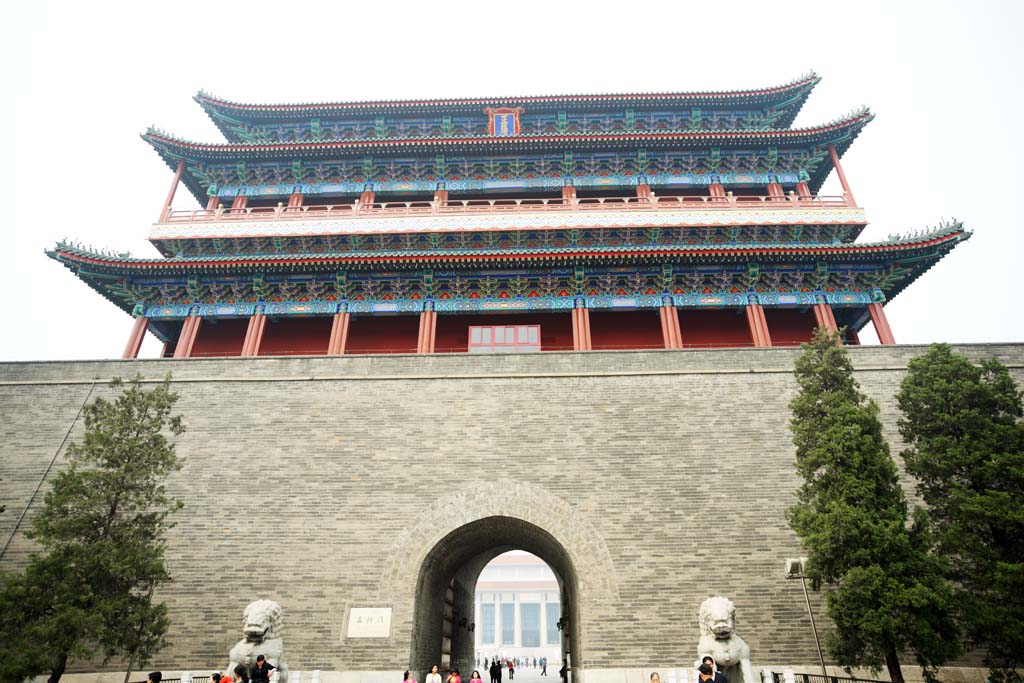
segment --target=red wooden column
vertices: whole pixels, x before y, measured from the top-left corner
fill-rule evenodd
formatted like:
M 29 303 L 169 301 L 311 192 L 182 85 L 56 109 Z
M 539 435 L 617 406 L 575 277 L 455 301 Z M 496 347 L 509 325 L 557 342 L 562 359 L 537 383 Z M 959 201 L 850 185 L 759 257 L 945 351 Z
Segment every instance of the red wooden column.
M 754 311 L 755 304 L 748 304 L 745 308 L 745 312 L 754 346 L 756 347 L 760 347 L 764 346 L 763 339 L 761 335 L 760 324 L 758 319 Z
M 761 305 L 757 303 L 751 303 L 746 306 L 746 314 L 752 337 L 755 347 L 771 347 L 772 343 L 765 316 Z
M 417 353 L 422 354 L 430 354 L 434 353 L 436 333 L 436 311 L 430 310 L 423 310 L 420 315 L 420 319 L 419 334 L 417 348 Z
M 218 196 L 209 196 L 207 205 L 206 209 L 211 211 L 218 209 L 220 205 L 220 201 Z
M 184 321 L 175 349 L 173 358 L 186 358 L 190 357 L 199 329 L 202 320 L 200 316 L 189 315 Z
M 645 183 L 639 183 L 636 188 L 636 196 L 641 199 L 651 199 L 652 192 L 649 184 Z
M 185 160 L 183 159 L 178 162 L 172 183 L 160 214 L 159 222 L 165 222 L 169 216 L 173 200 L 185 166 Z
M 289 197 L 287 208 L 292 209 L 298 208 L 302 206 L 304 197 L 302 193 L 292 193 Z
M 895 345 L 896 343 L 881 303 L 873 303 L 868 305 L 868 311 L 877 333 L 879 340 L 882 345 Z
M 327 355 L 343 355 L 345 352 L 350 321 L 350 314 L 347 312 L 339 312 L 334 315 Z
M 769 347 L 773 346 L 765 314 L 762 305 L 758 304 L 756 306 L 756 311 L 760 324 L 765 347 Z
M 133 359 L 137 357 L 148 326 L 148 318 L 141 316 L 136 318 L 128 341 L 122 355 L 122 359 Z
M 659 308 L 665 349 L 675 349 L 682 348 L 680 327 L 677 308 L 672 305 L 663 305 Z
M 824 327 L 831 332 L 838 332 L 838 327 L 831 306 L 827 303 L 816 303 L 813 307 L 816 320 L 819 327 Z
M 434 195 L 434 200 L 438 205 L 442 205 L 447 203 L 449 194 L 446 189 L 436 189 Z
M 781 184 L 777 182 L 772 182 L 767 184 L 767 191 L 770 198 L 774 200 L 781 200 L 785 199 L 785 194 Z
M 364 205 L 371 204 L 375 203 L 375 192 L 367 190 L 361 193 L 359 199 L 360 203 Z
M 573 321 L 573 330 L 574 350 L 579 351 L 588 351 L 592 350 L 592 345 L 589 314 L 589 310 L 581 307 L 572 309 Z
M 844 172 L 840 163 L 839 155 L 835 149 L 834 145 L 830 144 L 828 148 L 833 164 L 838 176 L 849 206 L 856 206 L 856 202 L 850 188 Z
M 567 185 L 562 185 L 562 199 L 568 203 L 572 203 L 576 201 L 577 197 L 576 190 L 575 186 Z
M 723 184 L 715 182 L 709 185 L 709 191 L 712 201 L 719 202 L 728 200 Z
M 242 349 L 241 356 L 246 357 L 253 357 L 258 355 L 266 322 L 266 316 L 261 313 L 257 313 L 250 317 L 248 326 Z
M 243 196 L 236 196 L 233 200 L 231 208 L 232 212 L 243 212 L 247 205 L 247 196 L 241 195 Z
M 669 307 L 670 327 L 675 336 L 676 345 L 675 348 L 680 349 L 684 348 L 681 334 L 681 326 L 679 321 L 678 310 L 675 306 Z
M 802 181 L 797 183 L 796 188 L 797 194 L 799 199 L 808 199 L 812 197 L 808 182 Z

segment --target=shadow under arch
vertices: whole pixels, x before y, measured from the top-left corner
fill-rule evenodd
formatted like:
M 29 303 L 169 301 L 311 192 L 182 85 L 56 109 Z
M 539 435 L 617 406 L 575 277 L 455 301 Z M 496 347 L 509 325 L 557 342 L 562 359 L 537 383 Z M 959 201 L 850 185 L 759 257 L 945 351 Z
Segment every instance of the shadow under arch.
M 568 618 L 568 626 L 561 631 L 561 650 L 563 659 L 568 657 L 571 668 L 582 660 L 579 648 L 579 581 L 576 570 L 565 547 L 547 531 L 527 521 L 507 516 L 490 516 L 466 523 L 449 533 L 432 547 L 422 562 L 416 586 L 414 614 L 409 670 L 425 675 L 435 663 L 443 670 L 442 656 L 445 636 L 450 637 L 450 666 L 459 669 L 465 681 L 474 667 L 474 635 L 466 625 L 460 625 L 461 617 L 473 622 L 476 582 L 483 568 L 495 557 L 510 550 L 526 550 L 548 563 L 558 581 L 562 614 Z M 549 670 L 555 677 L 562 662 L 550 662 Z M 451 599 L 450 618 L 446 611 L 446 596 Z

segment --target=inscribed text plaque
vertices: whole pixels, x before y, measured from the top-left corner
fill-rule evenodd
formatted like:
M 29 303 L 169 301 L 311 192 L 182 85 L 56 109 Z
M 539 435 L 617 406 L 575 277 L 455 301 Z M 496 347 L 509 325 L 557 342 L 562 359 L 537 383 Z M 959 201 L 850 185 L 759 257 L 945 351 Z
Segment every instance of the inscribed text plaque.
M 390 636 L 390 627 L 392 608 L 388 607 L 379 608 L 350 608 L 347 632 L 347 638 L 386 638 Z

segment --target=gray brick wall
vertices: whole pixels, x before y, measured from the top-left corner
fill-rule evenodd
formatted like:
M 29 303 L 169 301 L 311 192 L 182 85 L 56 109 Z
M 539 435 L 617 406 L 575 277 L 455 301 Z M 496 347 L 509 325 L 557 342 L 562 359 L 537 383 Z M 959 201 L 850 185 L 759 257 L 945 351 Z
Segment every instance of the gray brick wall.
M 73 421 L 86 396 L 109 395 L 104 380 L 139 373 L 154 381 L 171 371 L 188 431 L 177 442 L 186 464 L 169 486 L 186 504 L 170 537 L 168 559 L 175 580 L 162 591 L 174 622 L 169 645 L 153 665 L 169 669 L 219 667 L 239 635 L 241 609 L 258 596 L 278 600 L 286 609 L 286 646 L 292 670 L 402 670 L 411 660 L 416 584 L 437 543 L 464 524 L 495 516 L 518 519 L 544 530 L 557 542 L 538 545 L 575 589 L 573 613 L 576 663 L 593 669 L 691 665 L 698 637 L 696 611 L 703 598 L 722 593 L 737 602 L 740 633 L 752 647 L 755 664 L 815 662 L 816 656 L 799 585 L 783 579 L 784 559 L 801 553 L 782 516 L 797 485 L 788 425 L 795 349 L 567 353 L 488 357 L 463 355 L 11 363 L 0 365 L 0 478 L 0 543 L 6 543 L 37 486 L 43 481 L 21 529 L 39 506 L 50 476 L 64 464 L 58 452 L 67 433 L 78 439 L 82 425 Z M 924 346 L 851 348 L 862 388 L 880 404 L 887 436 L 896 439 L 894 395 L 908 360 Z M 348 606 L 393 606 L 392 638 L 384 640 L 345 640 L 343 634 Z M 960 346 L 973 359 L 995 355 L 1024 380 L 1024 344 Z M 0 568 L 21 564 L 32 546 L 16 532 Z M 466 542 L 467 561 L 486 551 L 476 536 Z M 495 544 L 508 543 L 514 526 L 495 527 Z

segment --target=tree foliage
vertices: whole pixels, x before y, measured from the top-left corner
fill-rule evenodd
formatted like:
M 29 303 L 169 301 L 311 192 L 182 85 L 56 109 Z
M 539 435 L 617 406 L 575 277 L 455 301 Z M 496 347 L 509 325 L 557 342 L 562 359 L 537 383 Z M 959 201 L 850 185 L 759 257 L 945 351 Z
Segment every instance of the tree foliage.
M 907 448 L 902 454 L 908 471 L 918 480 L 918 491 L 928 506 L 935 529 L 937 546 L 949 565 L 949 575 L 956 585 L 958 613 L 971 641 L 985 648 L 988 665 L 997 669 L 996 679 L 1021 680 L 1016 670 L 1024 659 L 1024 427 L 1021 394 L 1005 366 L 994 359 L 975 365 L 943 344 L 936 344 L 924 355 L 912 360 L 897 398 L 903 417 L 898 426 Z
M 804 482 L 797 491 L 797 503 L 787 510 L 787 518 L 808 553 L 807 575 L 815 589 L 833 583 L 826 596 L 826 612 L 836 627 L 826 637 L 827 652 L 842 666 L 879 669 L 884 662 L 894 683 L 902 682 L 898 653 L 912 651 L 918 664 L 930 671 L 961 652 L 957 630 L 948 607 L 952 592 L 943 575 L 943 566 L 929 551 L 932 541 L 927 530 L 927 514 L 917 509 L 908 525 L 908 506 L 879 421 L 877 405 L 861 393 L 853 375 L 852 363 L 835 334 L 819 328 L 796 362 L 795 373 L 800 392 L 791 402 L 791 427 L 796 448 L 796 467 Z
M 170 579 L 164 563 L 164 534 L 172 525 L 169 515 L 183 505 L 166 493 L 163 480 L 182 465 L 165 433 L 180 435 L 184 430 L 180 417 L 171 414 L 177 395 L 170 390 L 169 380 L 147 391 L 138 376 L 127 385 L 115 377 L 110 387 L 123 389 L 113 401 L 98 397 L 83 409 L 85 431 L 81 442 L 69 445 L 66 454 L 67 468 L 57 474 L 41 508 L 26 535 L 36 541 L 43 551 L 32 555 L 25 570 L 1 577 L 0 600 L 0 679 L 15 681 L 48 672 L 52 683 L 59 681 L 69 659 L 121 656 L 143 662 L 161 647 L 168 624 L 165 605 L 152 603 L 153 590 Z

